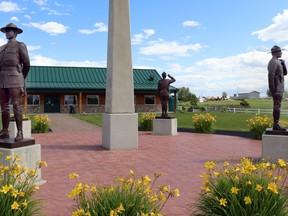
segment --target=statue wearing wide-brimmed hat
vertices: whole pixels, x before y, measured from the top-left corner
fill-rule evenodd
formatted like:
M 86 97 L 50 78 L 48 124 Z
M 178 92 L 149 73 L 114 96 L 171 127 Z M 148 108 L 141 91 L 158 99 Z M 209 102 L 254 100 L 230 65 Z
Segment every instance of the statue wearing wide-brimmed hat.
M 8 31 L 10 29 L 14 30 L 17 34 L 20 34 L 24 31 L 22 29 L 18 28 L 15 24 L 11 23 L 7 24 L 4 28 L 3 26 L 0 30 L 2 31 L 0 32 L 6 33 L 6 31 Z
M 280 59 L 282 55 L 282 49 L 278 46 L 276 45 L 271 48 L 272 59 L 269 61 L 268 66 L 268 80 L 269 90 L 272 96 L 273 100 L 273 120 L 274 118 L 273 130 L 277 130 L 286 131 L 286 127 L 285 129 L 279 122 L 280 116 L 281 106 L 284 90 L 284 76 L 287 75 L 287 70 L 284 59 Z
M 30 67 L 30 62 L 27 48 L 25 44 L 16 40 L 17 35 L 22 33 L 24 31 L 12 23 L 8 23 L 5 27 L 1 27 L 0 31 L 6 34 L 8 41 L 6 44 L 0 47 L 0 99 L 2 123 L 2 129 L 0 132 L 0 139 L 9 138 L 9 131 L 8 131 L 10 120 L 10 116 L 9 99 L 13 107 L 13 111 L 17 127 L 17 134 L 14 140 L 16 141 L 20 141 L 23 139 L 22 124 L 22 101 L 25 94 L 25 78 L 27 77 Z

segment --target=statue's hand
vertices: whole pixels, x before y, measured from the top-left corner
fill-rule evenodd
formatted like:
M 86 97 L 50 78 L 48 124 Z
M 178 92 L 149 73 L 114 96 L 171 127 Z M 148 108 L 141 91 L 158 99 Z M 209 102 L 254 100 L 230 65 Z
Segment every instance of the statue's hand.
M 20 92 L 22 97 L 24 97 L 26 93 L 24 88 L 21 88 Z

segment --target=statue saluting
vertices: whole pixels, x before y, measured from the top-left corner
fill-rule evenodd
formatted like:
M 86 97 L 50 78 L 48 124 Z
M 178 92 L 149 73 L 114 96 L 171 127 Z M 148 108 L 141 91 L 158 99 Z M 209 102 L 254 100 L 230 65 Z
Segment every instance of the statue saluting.
M 158 83 L 158 93 L 160 97 L 161 101 L 162 113 L 161 117 L 168 117 L 167 110 L 167 105 L 169 98 L 169 88 L 170 84 L 176 81 L 173 77 L 168 74 L 168 77 L 171 79 L 166 79 L 166 72 L 163 72 L 162 74 L 162 78 Z

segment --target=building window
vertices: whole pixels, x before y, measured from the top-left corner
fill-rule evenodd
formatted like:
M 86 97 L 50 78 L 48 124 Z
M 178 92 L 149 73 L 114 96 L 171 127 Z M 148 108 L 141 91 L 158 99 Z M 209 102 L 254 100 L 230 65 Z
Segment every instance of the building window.
M 99 105 L 99 96 L 97 95 L 87 95 L 87 105 Z
M 144 97 L 144 101 L 145 105 L 148 104 L 153 104 L 154 106 L 156 99 L 157 98 L 153 95 L 145 95 Z
M 77 95 L 65 95 L 64 100 L 65 105 L 77 105 Z
M 40 105 L 40 96 L 38 95 L 28 95 L 27 98 L 27 104 L 30 105 Z

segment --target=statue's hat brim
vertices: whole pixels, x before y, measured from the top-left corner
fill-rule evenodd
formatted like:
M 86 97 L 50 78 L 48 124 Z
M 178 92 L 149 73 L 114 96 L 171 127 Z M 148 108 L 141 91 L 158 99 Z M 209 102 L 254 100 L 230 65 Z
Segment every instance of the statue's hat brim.
M 15 24 L 11 23 L 8 24 L 4 27 L 1 28 L 0 31 L 4 33 L 6 33 L 7 29 L 12 29 L 16 31 L 18 35 L 19 34 L 20 34 L 24 31 L 22 29 L 18 28 Z

